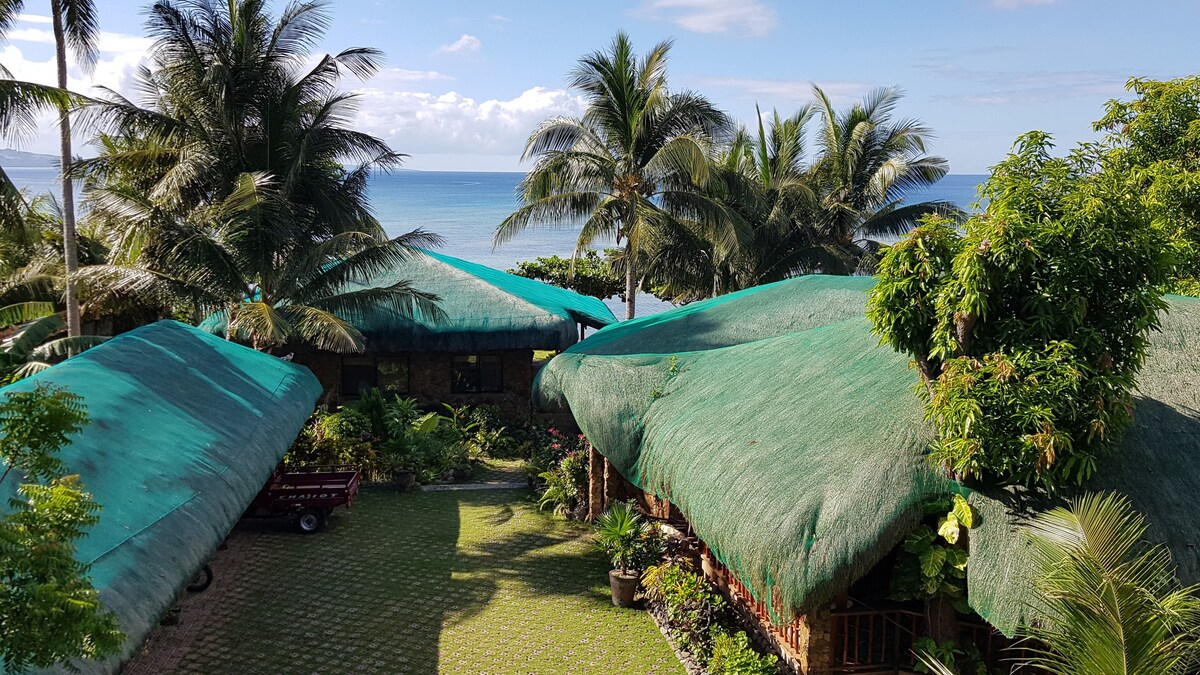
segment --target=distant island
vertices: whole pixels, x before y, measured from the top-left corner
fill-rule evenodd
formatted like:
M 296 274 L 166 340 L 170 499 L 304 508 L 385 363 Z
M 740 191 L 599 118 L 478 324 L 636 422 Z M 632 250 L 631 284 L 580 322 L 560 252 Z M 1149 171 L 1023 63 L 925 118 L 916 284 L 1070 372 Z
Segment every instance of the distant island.
M 0 150 L 0 166 L 16 168 L 59 168 L 59 158 L 53 155 L 34 153 L 8 148 Z

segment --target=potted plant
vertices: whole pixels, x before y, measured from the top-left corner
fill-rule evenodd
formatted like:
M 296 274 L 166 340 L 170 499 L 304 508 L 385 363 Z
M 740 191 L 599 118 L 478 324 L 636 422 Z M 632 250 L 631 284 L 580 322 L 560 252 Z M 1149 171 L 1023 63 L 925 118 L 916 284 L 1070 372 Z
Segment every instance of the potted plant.
M 412 489 L 416 482 L 416 462 L 411 449 L 401 442 L 389 442 L 383 448 L 376 461 L 379 471 L 390 479 L 396 489 L 400 491 L 406 491 Z
M 596 536 L 598 544 L 610 557 L 614 568 L 609 573 L 610 585 L 613 605 L 620 607 L 628 607 L 633 604 L 640 577 L 633 567 L 642 547 L 640 542 L 650 534 L 650 526 L 637 512 L 632 504 L 627 502 L 618 502 L 605 511 L 596 521 Z

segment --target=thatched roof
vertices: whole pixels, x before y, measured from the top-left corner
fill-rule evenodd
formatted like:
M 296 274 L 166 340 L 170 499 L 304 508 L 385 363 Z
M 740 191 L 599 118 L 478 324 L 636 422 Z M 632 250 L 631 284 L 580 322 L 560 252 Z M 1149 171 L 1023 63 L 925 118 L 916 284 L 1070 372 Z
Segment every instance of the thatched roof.
M 562 350 L 579 341 L 578 324 L 598 329 L 617 321 L 603 301 L 534 280 L 507 273 L 476 263 L 433 252 L 426 252 L 371 280 L 366 286 L 378 287 L 408 280 L 415 288 L 440 296 L 439 306 L 446 318 L 439 322 L 418 319 L 406 319 L 382 312 L 351 319 L 368 340 L 368 349 L 458 351 L 478 351 L 512 349 Z
M 425 251 L 362 283 L 352 284 L 350 289 L 383 287 L 406 281 L 415 289 L 439 296 L 438 305 L 444 316 L 437 320 L 421 316 L 406 318 L 381 305 L 353 315 L 341 315 L 364 333 L 368 351 L 444 351 L 471 352 L 516 349 L 562 350 L 579 341 L 579 325 L 597 329 L 616 323 L 616 318 L 602 301 L 545 283 L 511 274 L 476 263 L 429 251 Z M 213 314 L 199 328 L 223 336 L 226 326 L 223 314 Z
M 634 484 L 676 504 L 711 548 L 760 598 L 769 599 L 780 619 L 828 601 L 879 562 L 921 518 L 924 498 L 958 488 L 929 468 L 923 453 L 931 435 L 913 390 L 918 381 L 906 358 L 878 344 L 863 313 L 870 278 L 803 277 L 606 328 L 550 361 L 534 383 L 535 402 L 544 408 L 570 409 L 593 444 Z M 1172 310 L 1146 369 L 1138 425 L 1130 431 L 1123 456 L 1112 460 L 1092 487 L 1113 486 L 1127 493 L 1162 528 L 1178 557 L 1192 556 L 1183 576 L 1197 581 L 1195 554 L 1186 545 L 1200 540 L 1200 528 L 1166 507 L 1200 489 L 1200 465 L 1186 467 L 1192 445 L 1174 452 L 1164 440 L 1178 435 L 1200 444 L 1200 434 L 1190 432 L 1200 381 L 1190 375 L 1200 364 L 1200 339 L 1187 339 L 1184 325 L 1200 323 L 1200 302 L 1173 298 Z M 970 497 L 983 514 L 983 525 L 971 533 L 971 603 L 983 616 L 1009 634 L 1020 619 L 1024 597 L 1010 580 L 1023 578 L 1019 548 L 1024 545 L 1004 496 L 974 494 Z M 1188 348 L 1195 350 L 1185 366 L 1176 365 Z
M 69 470 L 80 474 L 85 487 L 102 506 L 100 520 L 79 543 L 77 558 L 91 566 L 91 576 L 106 608 L 116 613 L 127 638 L 121 659 L 79 665 L 87 672 L 112 672 L 138 647 L 197 571 L 206 563 L 271 473 L 310 414 L 322 387 L 308 370 L 173 321 L 164 321 L 125 333 L 41 373 L 0 390 L 0 396 L 46 384 L 62 387 L 82 397 L 91 421 L 60 454 Z M 8 503 L 18 480 L 0 485 L 0 506 Z

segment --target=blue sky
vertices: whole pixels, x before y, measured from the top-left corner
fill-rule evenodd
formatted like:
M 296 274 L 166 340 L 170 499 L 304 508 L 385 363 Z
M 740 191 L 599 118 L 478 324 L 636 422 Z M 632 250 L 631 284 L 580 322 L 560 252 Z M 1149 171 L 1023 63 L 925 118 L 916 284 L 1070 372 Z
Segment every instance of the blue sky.
M 931 0 L 911 2 L 772 2 L 768 0 L 634 0 L 601 2 L 387 2 L 376 0 L 335 0 L 326 50 L 372 45 L 388 53 L 388 68 L 371 82 L 347 84 L 363 91 L 358 124 L 412 156 L 407 167 L 434 170 L 517 170 L 521 143 L 538 121 L 555 114 L 578 114 L 580 99 L 565 88 L 566 75 L 581 54 L 606 47 L 617 30 L 628 32 L 640 50 L 668 37 L 674 40 L 670 69 L 671 86 L 701 91 L 740 120 L 753 121 L 755 104 L 789 113 L 808 99 L 812 81 L 823 86 L 840 106 L 849 104 L 877 85 L 899 85 L 908 92 L 898 114 L 923 119 L 937 134 L 932 151 L 949 159 L 953 173 L 980 173 L 1003 157 L 1017 134 L 1036 128 L 1053 132 L 1062 147 L 1091 136 L 1090 124 L 1102 114 L 1104 101 L 1121 95 L 1128 76 L 1168 78 L 1200 71 L 1200 43 L 1193 34 L 1200 21 L 1200 1 L 1028 0 Z M 132 72 L 151 45 L 142 35 L 141 3 L 97 0 L 104 32 L 100 65 L 90 77 L 73 70 L 72 86 L 84 90 L 97 83 L 128 91 Z M 47 25 L 37 13 L 42 1 L 28 0 L 28 20 L 20 22 L 0 50 L 0 62 L 24 78 L 47 81 L 52 77 Z M 27 150 L 54 152 L 53 134 L 48 122 L 40 135 L 21 144 Z

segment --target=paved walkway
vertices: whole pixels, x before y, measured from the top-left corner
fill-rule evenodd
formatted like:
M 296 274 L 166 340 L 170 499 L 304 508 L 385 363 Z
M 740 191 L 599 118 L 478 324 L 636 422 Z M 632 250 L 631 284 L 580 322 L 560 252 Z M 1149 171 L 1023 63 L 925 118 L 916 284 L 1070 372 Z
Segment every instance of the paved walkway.
M 309 536 L 299 534 L 284 520 L 247 521 L 238 526 L 212 563 L 216 578 L 208 591 L 186 597 L 179 626 L 157 628 L 142 653 L 124 669 L 130 675 L 166 673 L 372 673 L 571 673 L 612 675 L 684 672 L 646 612 L 612 608 L 608 595 L 605 559 L 593 546 L 589 530 L 537 511 L 527 490 L 477 489 L 401 494 L 382 490 L 364 491 L 353 510 L 335 513 L 325 531 Z M 492 488 L 515 482 L 506 467 L 489 480 Z

